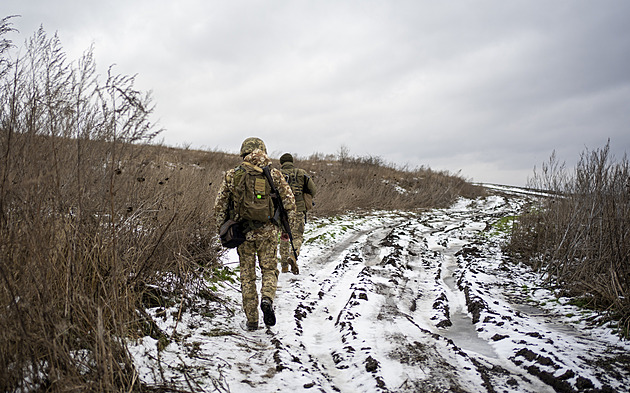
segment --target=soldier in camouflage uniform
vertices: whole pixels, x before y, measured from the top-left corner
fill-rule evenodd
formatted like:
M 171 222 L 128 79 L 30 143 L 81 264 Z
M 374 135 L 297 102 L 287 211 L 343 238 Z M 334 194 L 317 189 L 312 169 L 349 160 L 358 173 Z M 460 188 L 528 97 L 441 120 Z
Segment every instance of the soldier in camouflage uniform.
M 298 255 L 303 241 L 303 235 L 307 218 L 307 212 L 312 206 L 312 199 L 315 195 L 316 189 L 314 182 L 305 170 L 295 167 L 293 156 L 289 153 L 285 153 L 280 158 L 281 170 L 293 192 L 296 202 L 298 221 L 296 230 L 292 230 L 293 240 L 293 245 Z M 299 274 L 299 268 L 289 242 L 280 242 L 280 260 L 283 274 L 288 272 L 290 265 L 292 274 Z
M 263 319 L 266 325 L 271 326 L 275 325 L 276 320 L 273 305 L 276 291 L 278 275 L 277 262 L 277 243 L 280 228 L 269 221 L 262 223 L 243 223 L 245 227 L 251 228 L 246 234 L 246 241 L 238 247 L 243 308 L 247 318 L 247 329 L 254 330 L 258 328 L 259 315 L 258 310 L 258 295 L 256 287 L 256 255 L 262 272 L 261 300 L 260 305 L 263 315 Z M 271 164 L 271 160 L 267 157 L 265 144 L 261 139 L 252 137 L 245 140 L 242 144 L 240 154 L 244 161 L 240 166 L 226 172 L 216 198 L 215 205 L 215 214 L 217 233 L 223 223 L 231 218 L 237 221 L 241 220 L 231 207 L 233 203 L 232 198 L 235 188 L 234 176 L 237 169 L 244 165 L 262 168 Z M 271 169 L 271 175 L 275 186 L 279 193 L 288 215 L 291 229 L 296 227 L 296 205 L 292 191 L 280 171 L 276 169 Z M 283 233 L 281 239 L 288 242 L 288 235 Z

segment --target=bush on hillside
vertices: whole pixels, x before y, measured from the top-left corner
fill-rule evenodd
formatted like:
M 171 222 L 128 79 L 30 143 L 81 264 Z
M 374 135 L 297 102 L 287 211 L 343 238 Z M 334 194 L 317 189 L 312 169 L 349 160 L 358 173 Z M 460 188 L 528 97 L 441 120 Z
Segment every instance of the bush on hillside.
M 558 162 L 554 154 L 530 182 L 530 187 L 550 191 L 551 197 L 542 199 L 540 205 L 532 207 L 528 213 L 520 217 L 515 225 L 509 248 L 515 255 L 528 261 L 536 269 L 545 274 L 550 282 L 560 286 L 570 294 L 589 298 L 591 306 L 611 311 L 612 318 L 621 320 L 626 335 L 630 324 L 630 172 L 627 156 L 617 161 L 610 154 L 609 142 L 604 148 L 583 152 L 574 173 L 567 171 L 565 165 Z

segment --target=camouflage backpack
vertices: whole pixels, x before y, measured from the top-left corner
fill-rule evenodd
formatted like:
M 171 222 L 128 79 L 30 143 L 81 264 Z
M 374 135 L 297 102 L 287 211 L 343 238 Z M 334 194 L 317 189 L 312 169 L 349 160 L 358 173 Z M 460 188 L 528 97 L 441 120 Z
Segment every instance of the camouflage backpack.
M 244 230 L 259 228 L 265 224 L 270 222 L 274 212 L 274 207 L 271 195 L 271 188 L 261 168 L 247 162 L 243 162 L 240 166 L 236 168 L 234 175 L 234 189 L 232 197 L 234 218 L 244 223 Z
M 309 177 L 306 172 L 297 168 L 292 168 L 289 170 L 283 169 L 282 171 L 294 194 L 296 203 L 297 211 L 307 211 L 311 209 L 312 205 L 312 195 L 305 190 L 305 187 Z

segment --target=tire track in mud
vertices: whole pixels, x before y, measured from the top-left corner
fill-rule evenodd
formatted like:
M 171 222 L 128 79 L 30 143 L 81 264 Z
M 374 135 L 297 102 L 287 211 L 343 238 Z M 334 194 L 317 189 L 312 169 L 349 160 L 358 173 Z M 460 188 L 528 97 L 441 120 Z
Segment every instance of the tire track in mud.
M 199 322 L 201 328 L 182 335 L 187 343 L 197 343 L 194 363 L 200 376 L 209 374 L 216 391 L 249 392 L 259 391 L 378 392 L 593 392 L 618 391 L 630 373 L 627 362 L 618 364 L 606 356 L 627 357 L 619 348 L 610 349 L 604 343 L 560 327 L 518 303 L 519 276 L 527 273 L 514 266 L 503 266 L 500 250 L 482 235 L 497 220 L 518 210 L 510 200 L 496 197 L 464 202 L 447 209 L 415 213 L 375 213 L 366 217 L 344 218 L 333 223 L 327 221 L 306 233 L 317 241 L 305 242 L 300 263 L 301 275 L 281 274 L 275 304 L 278 324 L 272 328 L 208 338 L 217 326 L 210 330 Z M 228 331 L 236 322 L 225 317 L 223 331 Z M 605 372 L 598 370 L 598 364 L 607 367 Z M 589 356 L 581 359 L 576 354 Z
M 440 210 L 434 215 L 414 216 L 390 221 L 385 227 L 365 230 L 353 236 L 349 240 L 309 262 L 310 272 L 308 280 L 295 281 L 286 295 L 299 299 L 292 308 L 295 325 L 293 337 L 285 334 L 281 341 L 296 343 L 303 354 L 293 357 L 314 380 L 313 385 L 322 387 L 322 381 L 333 391 L 349 392 L 356 391 L 466 391 L 495 392 L 495 386 L 519 386 L 522 392 L 552 391 L 546 386 L 530 379 L 510 363 L 504 367 L 489 343 L 477 336 L 475 314 L 468 315 L 476 300 L 456 283 L 457 259 L 455 255 L 470 242 L 457 236 L 465 232 L 475 234 L 488 225 L 478 218 L 450 217 Z M 459 325 L 457 334 L 449 335 L 448 330 L 455 323 Z M 463 304 L 469 307 L 464 310 L 456 308 Z
M 387 331 L 387 337 L 381 337 L 387 342 L 397 341 L 391 353 L 401 357 L 413 368 L 415 363 L 408 354 L 415 351 L 418 356 L 420 346 L 415 342 L 410 342 L 396 327 L 396 322 L 392 316 L 398 313 L 397 299 L 411 310 L 415 308 L 418 284 L 409 285 L 409 280 L 401 272 L 401 255 L 403 251 L 397 229 L 401 224 L 395 223 L 386 228 L 365 231 L 354 236 L 348 241 L 320 257 L 319 261 L 332 260 L 310 275 L 311 284 L 302 289 L 308 293 L 294 308 L 296 338 L 307 355 L 305 364 L 322 377 L 335 391 L 390 391 L 382 375 L 381 362 L 388 362 L 372 349 L 380 343 L 365 328 Z M 397 391 L 405 386 L 417 388 L 408 378 L 397 386 Z M 417 254 L 427 246 L 413 244 L 417 250 L 410 253 Z M 380 302 L 378 306 L 372 305 L 361 307 L 370 302 Z M 380 321 L 379 325 L 389 325 L 385 328 L 375 326 L 374 321 Z M 389 272 L 385 275 L 377 272 L 384 269 Z M 444 367 L 440 367 L 439 375 L 443 375 Z M 311 265 L 319 265 L 318 261 L 313 261 Z M 437 366 L 426 368 L 437 370 Z M 421 352 L 427 351 L 423 345 Z M 404 347 L 399 346 L 404 340 Z
M 353 359 L 349 359 L 347 355 L 357 351 L 349 343 L 353 334 L 352 326 L 347 320 L 346 310 L 353 304 L 364 299 L 366 295 L 361 283 L 361 276 L 366 264 L 377 258 L 380 249 L 377 245 L 383 235 L 389 232 L 390 228 L 369 228 L 360 231 L 309 262 L 309 278 L 296 280 L 288 292 L 288 296 L 296 295 L 298 302 L 293 306 L 295 325 L 293 341 L 297 343 L 303 353 L 300 362 L 308 367 L 306 371 L 315 379 L 314 384 L 324 391 L 369 391 L 364 385 L 365 381 L 347 377 L 345 372 Z M 366 357 L 364 361 L 366 371 L 375 367 L 373 359 Z M 291 337 L 285 336 L 284 340 L 291 342 Z M 329 390 L 322 386 L 322 382 L 329 386 Z

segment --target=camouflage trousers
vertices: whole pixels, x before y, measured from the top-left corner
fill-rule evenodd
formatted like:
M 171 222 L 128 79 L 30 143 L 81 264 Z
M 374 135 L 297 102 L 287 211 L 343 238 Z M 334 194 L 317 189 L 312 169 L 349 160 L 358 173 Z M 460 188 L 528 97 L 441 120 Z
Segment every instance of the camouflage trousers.
M 292 234 L 293 236 L 293 244 L 298 255 L 299 256 L 300 251 L 303 240 L 303 235 L 305 228 L 305 218 L 304 213 L 298 212 L 297 226 Z M 288 259 L 295 260 L 291 246 L 291 243 L 288 241 L 280 241 L 280 261 L 282 266 L 288 265 L 287 261 Z
M 239 256 L 240 266 L 240 275 L 242 295 L 243 308 L 247 318 L 248 322 L 258 322 L 259 317 L 258 308 L 259 300 L 256 285 L 256 258 L 258 255 L 258 260 L 262 275 L 261 297 L 269 297 L 272 301 L 275 297 L 278 277 L 277 260 L 277 237 L 273 236 L 271 237 L 253 240 L 249 240 L 240 245 L 237 250 Z

